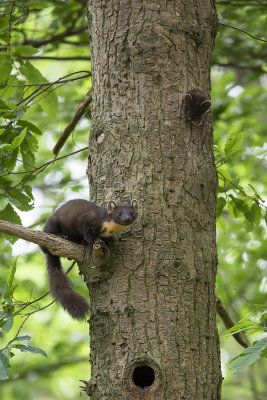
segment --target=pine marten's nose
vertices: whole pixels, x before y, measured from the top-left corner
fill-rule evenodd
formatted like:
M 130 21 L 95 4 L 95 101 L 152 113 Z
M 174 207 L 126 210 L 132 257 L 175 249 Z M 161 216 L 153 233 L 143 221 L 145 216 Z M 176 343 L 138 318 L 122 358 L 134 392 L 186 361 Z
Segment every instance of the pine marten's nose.
M 126 217 L 123 217 L 122 221 L 124 225 L 131 224 L 132 220 L 133 219 L 129 216 L 124 216 Z

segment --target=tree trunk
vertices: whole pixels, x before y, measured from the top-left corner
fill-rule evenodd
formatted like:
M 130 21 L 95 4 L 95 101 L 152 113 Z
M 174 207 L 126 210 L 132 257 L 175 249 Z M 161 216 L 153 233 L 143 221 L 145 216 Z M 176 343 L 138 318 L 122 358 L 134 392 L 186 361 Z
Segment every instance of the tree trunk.
M 107 1 L 89 0 L 89 14 L 91 30 L 93 85 L 93 119 L 89 145 L 89 158 L 88 169 L 91 201 L 104 206 L 110 198 L 125 204 L 135 197 L 140 205 L 139 218 L 128 233 L 124 234 L 115 242 L 116 260 L 93 279 L 85 272 L 90 294 L 91 309 L 90 324 L 92 378 L 86 389 L 92 400 L 116 399 L 205 400 L 220 399 L 221 375 L 214 292 L 217 262 L 215 221 L 216 211 L 217 177 L 213 154 L 211 118 L 209 114 L 199 125 L 185 118 L 185 96 L 188 91 L 197 90 L 209 95 L 211 55 L 217 24 L 214 1 L 195 1 L 111 0 Z

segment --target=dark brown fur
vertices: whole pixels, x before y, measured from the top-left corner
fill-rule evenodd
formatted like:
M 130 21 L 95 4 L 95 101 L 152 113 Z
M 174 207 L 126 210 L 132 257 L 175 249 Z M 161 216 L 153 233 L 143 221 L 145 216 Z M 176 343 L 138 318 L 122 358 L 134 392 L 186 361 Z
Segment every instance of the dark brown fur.
M 103 235 L 106 238 L 114 235 L 122 231 L 134 222 L 137 216 L 138 205 L 136 200 L 132 201 L 131 205 L 118 205 L 113 201 L 109 201 L 107 209 L 96 205 L 85 200 L 78 199 L 72 200 L 62 205 L 48 220 L 44 228 L 45 232 L 54 234 L 76 243 L 87 244 L 91 246 L 97 240 L 101 242 L 105 251 L 106 246 L 105 242 L 99 238 Z M 75 319 L 84 319 L 89 309 L 89 307 L 86 300 L 72 289 L 70 281 L 64 272 L 61 265 L 60 258 L 51 254 L 47 249 L 42 247 L 42 249 L 46 255 L 49 281 L 51 293 L 54 298 L 59 301 L 65 310 Z
M 203 121 L 205 115 L 209 110 L 211 106 L 211 102 L 205 94 L 199 91 L 195 90 L 191 90 L 186 94 L 185 103 L 185 108 L 186 118 L 190 121 L 196 125 L 201 125 Z

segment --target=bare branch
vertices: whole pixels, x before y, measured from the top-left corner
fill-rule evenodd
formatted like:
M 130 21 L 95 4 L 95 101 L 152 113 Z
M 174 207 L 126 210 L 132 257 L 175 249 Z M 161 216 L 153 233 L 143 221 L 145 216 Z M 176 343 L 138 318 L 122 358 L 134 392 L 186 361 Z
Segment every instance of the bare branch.
M 65 143 L 68 138 L 75 128 L 79 120 L 81 119 L 92 100 L 92 96 L 91 89 L 87 94 L 85 98 L 82 102 L 80 102 L 77 108 L 74 116 L 71 121 L 65 129 L 54 147 L 52 150 L 56 157 Z
M 65 61 L 70 61 L 68 60 L 77 61 L 90 61 L 91 59 L 91 57 L 82 56 L 72 57 L 65 57 L 47 56 L 24 56 L 21 58 L 28 60 L 28 59 L 33 60 L 43 60 L 41 59 L 48 60 Z
M 238 0 L 236 1 L 232 1 L 228 0 L 230 1 L 217 1 L 216 4 L 220 4 L 225 5 L 237 7 L 235 6 L 249 6 L 247 5 L 258 7 L 266 7 L 267 5 L 267 3 L 257 3 L 250 1 L 252 2 L 247 1 L 243 2 L 243 3 Z
M 2 232 L 9 235 L 18 237 L 31 242 L 35 243 L 48 249 L 50 253 L 54 254 L 54 255 L 66 257 L 75 260 L 79 262 L 83 262 L 84 256 L 85 246 L 74 243 L 58 237 L 58 236 L 40 231 L 35 231 L 30 229 L 4 220 L 0 220 L 0 232 Z
M 221 22 L 219 22 L 219 25 L 231 28 L 232 29 L 240 31 L 246 34 L 254 39 L 267 43 L 267 40 L 266 39 L 262 39 L 255 36 L 244 30 L 240 28 L 235 27 Z
M 225 68 L 243 69 L 244 70 L 253 71 L 261 73 L 265 73 L 266 72 L 263 67 L 259 66 L 253 66 L 248 64 L 246 65 L 239 64 L 231 62 L 227 63 L 220 63 L 216 62 L 212 65 L 215 66 Z

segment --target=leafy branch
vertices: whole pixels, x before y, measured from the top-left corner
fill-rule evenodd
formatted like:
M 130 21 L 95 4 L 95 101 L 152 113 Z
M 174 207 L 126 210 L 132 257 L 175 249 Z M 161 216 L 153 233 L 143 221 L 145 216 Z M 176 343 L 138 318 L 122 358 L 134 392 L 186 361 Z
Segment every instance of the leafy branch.
M 47 308 L 53 304 L 55 300 L 43 307 L 39 307 L 35 310 L 22 315 L 23 310 L 28 307 L 38 303 L 39 301 L 47 296 L 49 292 L 32 301 L 26 302 L 21 308 L 21 303 L 18 302 L 20 309 L 13 313 L 12 312 L 13 308 L 10 304 L 11 297 L 13 297 L 14 286 L 12 288 L 16 267 L 15 263 L 11 271 L 10 276 L 8 280 L 8 284 L 5 288 L 1 287 L 1 294 L 4 294 L 3 311 L 0 311 L 0 325 L 2 329 L 2 334 L 11 330 L 13 323 L 13 318 L 21 315 L 24 318 L 13 338 L 2 348 L 0 350 L 0 380 L 5 380 L 9 379 L 9 374 L 10 366 L 9 361 L 14 355 L 13 350 L 16 349 L 25 352 L 37 353 L 46 356 L 46 353 L 41 348 L 29 345 L 21 342 L 29 341 L 32 338 L 28 335 L 20 336 L 20 333 L 23 327 L 31 315 Z M 76 262 L 74 260 L 66 272 L 68 274 Z M 16 300 L 13 304 L 16 306 Z
M 267 307 L 264 305 L 253 305 L 257 312 L 251 318 L 247 318 L 241 321 L 223 333 L 227 336 L 236 335 L 245 332 L 251 335 L 254 334 L 261 335 L 259 340 L 256 340 L 253 345 L 246 349 L 240 354 L 236 357 L 231 360 L 229 367 L 233 372 L 234 374 L 246 368 L 261 358 L 267 358 L 267 337 L 262 338 L 262 334 L 267 333 L 266 323 L 266 319 Z
M 231 185 L 237 190 L 241 193 L 247 198 L 251 200 L 262 207 L 266 208 L 267 210 L 267 206 L 266 206 L 258 200 L 260 198 L 258 193 L 256 191 L 254 197 L 247 194 L 241 187 L 237 185 L 232 181 L 225 176 L 224 176 L 222 172 L 218 171 L 217 171 L 219 175 L 223 178 L 223 180 L 227 182 Z

